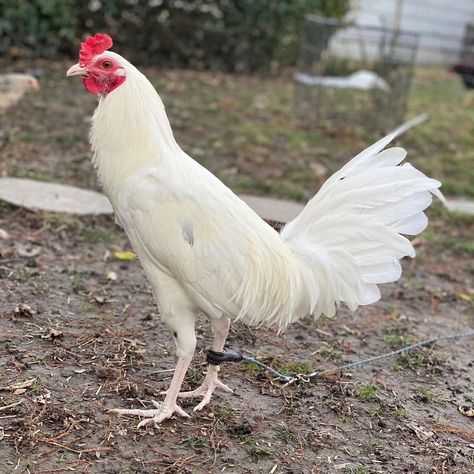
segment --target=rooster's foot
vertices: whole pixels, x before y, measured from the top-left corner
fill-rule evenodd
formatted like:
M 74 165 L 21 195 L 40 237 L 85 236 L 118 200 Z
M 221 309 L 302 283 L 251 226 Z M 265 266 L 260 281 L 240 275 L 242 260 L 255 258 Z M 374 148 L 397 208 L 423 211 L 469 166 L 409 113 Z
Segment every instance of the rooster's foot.
M 233 393 L 233 390 L 219 380 L 217 376 L 217 367 L 211 366 L 204 380 L 202 385 L 196 389 L 192 391 L 184 392 L 180 392 L 177 397 L 184 398 L 189 398 L 202 397 L 202 400 L 194 409 L 195 412 L 200 411 L 210 403 L 211 397 L 213 393 L 216 388 L 228 393 Z
M 110 409 L 109 412 L 115 413 L 120 415 L 139 416 L 146 418 L 138 424 L 138 428 L 145 426 L 149 424 L 153 423 L 155 427 L 164 420 L 172 417 L 174 413 L 183 417 L 189 417 L 189 415 L 180 407 L 176 404 L 170 405 L 153 401 L 152 402 L 156 409 Z

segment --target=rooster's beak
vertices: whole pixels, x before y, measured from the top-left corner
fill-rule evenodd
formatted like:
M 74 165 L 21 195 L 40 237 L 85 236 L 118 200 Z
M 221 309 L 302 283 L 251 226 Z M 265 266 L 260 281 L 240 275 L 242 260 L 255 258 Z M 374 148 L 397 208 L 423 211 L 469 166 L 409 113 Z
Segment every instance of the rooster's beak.
M 77 63 L 69 68 L 66 74 L 67 77 L 76 76 L 84 76 L 88 74 L 87 70 L 84 68 L 83 68 Z

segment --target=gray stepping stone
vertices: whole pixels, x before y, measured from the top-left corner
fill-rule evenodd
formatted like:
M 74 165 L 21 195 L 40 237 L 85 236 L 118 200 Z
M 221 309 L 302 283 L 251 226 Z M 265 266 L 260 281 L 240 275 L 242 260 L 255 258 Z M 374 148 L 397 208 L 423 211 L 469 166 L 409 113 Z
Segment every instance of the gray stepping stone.
M 82 215 L 91 214 L 95 215 L 100 214 L 112 214 L 112 208 L 109 201 L 104 195 L 94 191 L 61 184 L 44 182 L 27 179 L 5 177 L 0 179 L 0 199 L 15 205 L 23 207 L 32 210 L 41 210 L 53 212 L 59 212 Z
M 474 215 L 474 201 L 466 198 L 459 198 L 455 199 L 449 198 L 451 199 L 446 199 L 446 206 L 450 212 L 460 213 L 468 215 Z
M 84 215 L 111 214 L 113 211 L 108 199 L 103 194 L 93 191 L 63 184 L 43 182 L 27 179 L 5 177 L 0 179 L 0 199 L 15 205 L 34 210 L 42 210 L 52 212 L 62 212 L 71 214 Z M 263 219 L 285 223 L 295 218 L 304 208 L 303 204 L 290 201 L 249 195 L 238 196 L 244 201 Z M 474 201 L 460 198 L 458 199 L 447 199 L 446 207 L 451 211 L 470 215 L 474 215 Z
M 303 209 L 304 205 L 299 203 L 290 201 L 249 195 L 239 195 L 239 197 L 261 217 L 266 220 L 268 220 L 286 223 L 295 218 Z
M 0 200 L 32 210 L 42 210 L 52 212 L 61 212 L 80 215 L 96 214 L 111 214 L 113 211 L 108 199 L 102 194 L 94 191 L 56 183 L 43 182 L 27 179 L 5 177 L 0 179 Z M 246 195 L 239 196 L 259 215 L 264 219 L 282 222 L 288 222 L 301 212 L 303 205 L 289 201 Z

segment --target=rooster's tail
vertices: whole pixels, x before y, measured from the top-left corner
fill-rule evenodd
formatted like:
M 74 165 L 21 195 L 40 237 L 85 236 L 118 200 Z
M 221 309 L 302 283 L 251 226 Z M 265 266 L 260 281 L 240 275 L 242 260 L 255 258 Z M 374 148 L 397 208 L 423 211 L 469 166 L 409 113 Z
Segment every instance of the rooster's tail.
M 407 154 L 404 149 L 395 147 L 382 151 L 394 138 L 410 127 L 410 123 L 399 128 L 358 155 L 339 171 L 329 178 L 316 195 L 306 206 L 300 215 L 286 225 L 281 234 L 282 238 L 290 247 L 301 263 L 302 275 L 306 288 L 307 305 L 315 316 L 322 314 L 333 317 L 338 302 L 343 302 L 352 310 L 380 299 L 378 284 L 396 281 L 401 277 L 400 259 L 406 256 L 415 257 L 415 251 L 409 240 L 403 235 L 417 235 L 427 227 L 427 218 L 423 211 L 432 203 L 432 193 L 443 201 L 443 197 L 438 189 L 441 183 L 426 176 L 408 163 L 401 164 Z

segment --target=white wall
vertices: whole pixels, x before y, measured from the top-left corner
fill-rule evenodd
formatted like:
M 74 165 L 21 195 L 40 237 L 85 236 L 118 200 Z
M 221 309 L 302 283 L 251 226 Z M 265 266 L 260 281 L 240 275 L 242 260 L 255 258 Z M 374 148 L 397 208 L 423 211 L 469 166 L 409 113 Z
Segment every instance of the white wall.
M 397 2 L 401 5 L 400 27 L 402 31 L 412 31 L 420 34 L 420 40 L 417 61 L 420 64 L 452 65 L 458 60 L 464 33 L 465 25 L 474 21 L 474 0 L 352 0 L 352 9 L 347 18 L 354 21 L 357 25 L 396 27 L 397 9 Z M 337 50 L 337 37 L 334 46 Z M 345 40 L 340 37 L 341 43 Z M 343 32 L 337 34 L 344 36 Z

